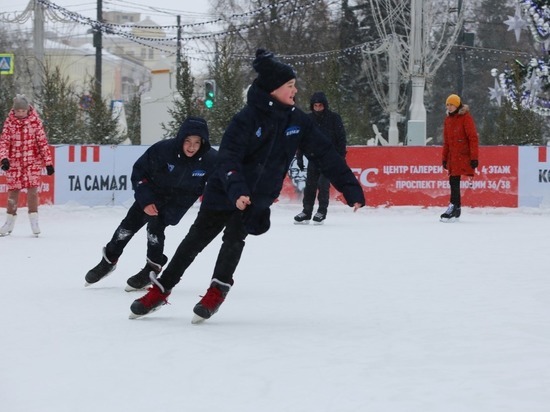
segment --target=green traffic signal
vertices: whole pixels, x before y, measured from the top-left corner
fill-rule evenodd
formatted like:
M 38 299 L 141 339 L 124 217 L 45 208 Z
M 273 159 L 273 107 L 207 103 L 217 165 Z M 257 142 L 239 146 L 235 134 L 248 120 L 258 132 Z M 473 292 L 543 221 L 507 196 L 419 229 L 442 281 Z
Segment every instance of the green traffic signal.
M 213 80 L 208 80 L 204 82 L 205 96 L 204 103 L 207 109 L 209 109 L 213 108 L 215 100 L 215 81 Z

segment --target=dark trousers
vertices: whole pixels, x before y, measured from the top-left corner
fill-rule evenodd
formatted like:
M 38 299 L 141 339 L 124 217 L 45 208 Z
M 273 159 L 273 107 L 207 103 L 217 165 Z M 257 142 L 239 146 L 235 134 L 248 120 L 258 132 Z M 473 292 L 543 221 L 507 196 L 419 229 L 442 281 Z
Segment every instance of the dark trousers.
M 247 234 L 245 230 L 242 218 L 242 212 L 238 210 L 232 211 L 221 211 L 201 209 L 198 214 L 186 237 L 183 239 L 159 280 L 166 290 L 171 290 L 181 279 L 185 271 L 191 264 L 199 253 L 223 231 L 222 244 L 217 259 L 212 277 L 224 283 L 233 284 L 233 275 L 240 260 Z
M 311 215 L 313 211 L 316 195 L 318 200 L 318 212 L 326 215 L 328 210 L 330 182 L 326 177 L 322 175 L 317 167 L 308 165 L 307 172 L 306 183 L 303 196 L 303 209 L 304 213 Z
M 163 254 L 165 239 L 165 233 L 166 225 L 156 216 L 150 216 L 146 214 L 136 202 L 133 203 L 126 216 L 115 231 L 112 238 L 106 246 L 106 255 L 109 260 L 113 262 L 117 260 L 122 254 L 125 247 L 137 232 L 147 223 L 147 258 L 153 262 L 162 266 L 165 262 L 165 258 Z
M 461 196 L 460 187 L 461 177 L 460 175 L 458 176 L 450 176 L 449 179 L 450 187 L 451 191 L 450 196 L 450 203 L 454 204 L 457 207 L 461 207 Z

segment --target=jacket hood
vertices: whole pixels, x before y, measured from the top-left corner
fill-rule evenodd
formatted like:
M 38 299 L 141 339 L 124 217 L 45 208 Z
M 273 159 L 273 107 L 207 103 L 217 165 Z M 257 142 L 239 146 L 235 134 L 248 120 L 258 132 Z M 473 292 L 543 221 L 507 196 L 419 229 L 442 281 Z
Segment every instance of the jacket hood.
M 310 110 L 313 111 L 313 105 L 316 103 L 322 103 L 324 106 L 325 111 L 329 110 L 329 106 L 327 98 L 324 92 L 314 92 L 310 99 Z
M 461 115 L 463 115 L 470 112 L 470 110 L 469 105 L 461 104 L 455 112 L 451 113 L 447 113 L 448 116 Z
M 207 123 L 204 119 L 199 117 L 190 116 L 185 119 L 180 128 L 175 139 L 180 151 L 182 151 L 183 143 L 186 137 L 193 135 L 201 137 L 201 147 L 197 154 L 201 155 L 210 149 L 209 132 Z
M 35 108 L 31 105 L 29 105 L 28 114 L 28 116 L 23 118 L 19 118 L 15 116 L 15 112 L 14 109 L 10 109 L 9 116 L 10 117 L 15 120 L 20 120 L 33 119 L 38 118 L 38 114 Z

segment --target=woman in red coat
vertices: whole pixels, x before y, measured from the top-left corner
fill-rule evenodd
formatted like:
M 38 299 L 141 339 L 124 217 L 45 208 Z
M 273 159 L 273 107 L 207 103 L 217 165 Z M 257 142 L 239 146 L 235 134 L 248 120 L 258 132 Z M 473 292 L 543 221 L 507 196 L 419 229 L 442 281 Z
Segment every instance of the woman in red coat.
M 37 236 L 40 232 L 38 221 L 38 189 L 43 168 L 46 167 L 48 175 L 52 175 L 54 171 L 52 159 L 42 122 L 35 110 L 24 95 L 17 95 L 14 99 L 13 107 L 6 120 L 0 138 L 0 167 L 6 173 L 8 194 L 7 215 L 6 222 L 0 229 L 0 236 L 5 236 L 11 233 L 14 227 L 19 199 L 19 194 L 22 189 L 27 189 L 27 203 L 32 232 Z
M 441 216 L 441 222 L 451 222 L 456 220 L 460 217 L 461 211 L 461 202 L 460 183 L 462 175 L 469 176 L 473 176 L 478 165 L 478 136 L 473 118 L 470 113 L 468 105 L 463 105 L 459 96 L 455 94 L 451 94 L 446 101 L 447 115 L 444 122 L 443 138 L 444 136 L 442 159 L 442 165 L 448 172 L 451 192 L 450 197 L 450 204 L 446 211 Z

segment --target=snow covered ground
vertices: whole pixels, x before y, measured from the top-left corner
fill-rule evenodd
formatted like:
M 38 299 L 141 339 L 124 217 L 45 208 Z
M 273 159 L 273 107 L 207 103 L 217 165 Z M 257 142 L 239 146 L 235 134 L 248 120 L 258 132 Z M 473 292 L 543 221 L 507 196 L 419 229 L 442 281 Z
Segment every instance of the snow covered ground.
M 550 280 L 548 255 L 550 210 L 528 209 L 464 209 L 460 224 L 443 224 L 437 221 L 442 208 L 403 207 L 384 209 L 363 208 L 356 213 L 343 205 L 332 204 L 325 226 L 294 226 L 291 219 L 301 208 L 277 203 L 273 208 L 271 229 L 266 235 L 249 238 L 230 294 L 218 313 L 203 325 L 191 325 L 192 308 L 207 288 L 219 244 L 219 239 L 200 255 L 171 295 L 170 304 L 142 320 L 128 320 L 129 306 L 141 293 L 124 292 L 125 279 L 139 270 L 145 262 L 145 232 L 140 232 L 127 248 L 114 274 L 92 287 L 84 288 L 84 274 L 99 261 L 101 249 L 127 211 L 122 207 L 41 206 L 42 236 L 33 239 L 24 208 L 10 237 L 0 238 L 2 294 L 0 388 L 1 410 L 8 412 L 149 412 L 153 411 L 304 412 L 546 412 L 550 411 Z M 170 258 L 197 213 L 194 207 L 177 227 L 168 228 L 166 253 Z

